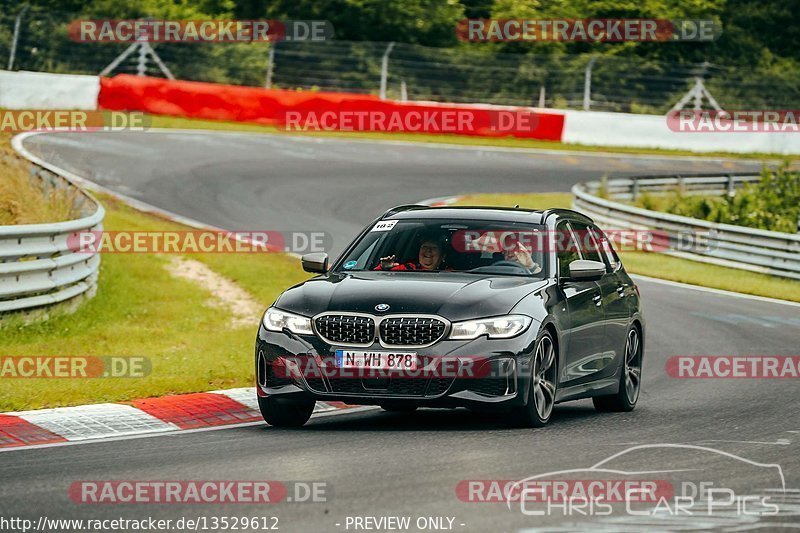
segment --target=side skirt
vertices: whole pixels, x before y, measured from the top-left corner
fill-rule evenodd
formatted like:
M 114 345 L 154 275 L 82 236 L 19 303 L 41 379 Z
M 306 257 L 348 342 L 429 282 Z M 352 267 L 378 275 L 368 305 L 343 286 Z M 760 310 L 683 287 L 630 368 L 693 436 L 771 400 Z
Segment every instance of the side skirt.
M 563 388 L 559 387 L 557 394 L 556 403 L 599 396 L 614 394 L 618 392 L 620 379 L 619 376 L 620 368 L 613 376 L 586 383 Z

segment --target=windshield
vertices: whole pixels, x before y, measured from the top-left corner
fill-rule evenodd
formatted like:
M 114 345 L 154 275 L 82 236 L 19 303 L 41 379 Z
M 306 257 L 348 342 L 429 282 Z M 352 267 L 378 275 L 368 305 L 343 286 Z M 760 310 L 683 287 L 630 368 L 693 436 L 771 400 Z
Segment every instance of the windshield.
M 406 271 L 422 273 L 439 272 L 463 272 L 479 274 L 504 275 L 545 276 L 545 260 L 541 241 L 546 233 L 543 226 L 502 221 L 458 220 L 381 220 L 372 227 L 338 264 L 337 272 L 372 271 Z

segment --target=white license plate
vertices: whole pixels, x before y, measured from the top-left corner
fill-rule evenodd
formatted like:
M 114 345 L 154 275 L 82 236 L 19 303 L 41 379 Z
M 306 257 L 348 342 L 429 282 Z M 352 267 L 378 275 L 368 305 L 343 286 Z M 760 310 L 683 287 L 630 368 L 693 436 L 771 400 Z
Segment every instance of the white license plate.
M 416 353 L 410 352 L 383 352 L 367 351 L 335 350 L 336 366 L 339 368 L 358 368 L 392 370 L 417 370 L 418 359 Z

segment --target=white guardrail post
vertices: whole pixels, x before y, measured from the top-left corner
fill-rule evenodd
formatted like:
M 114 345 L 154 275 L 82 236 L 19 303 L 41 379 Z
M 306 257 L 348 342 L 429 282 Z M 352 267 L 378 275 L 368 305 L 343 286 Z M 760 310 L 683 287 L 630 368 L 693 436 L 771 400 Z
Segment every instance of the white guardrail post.
M 67 240 L 83 231 L 101 231 L 105 210 L 96 199 L 66 179 L 32 163 L 32 173 L 43 179 L 43 188 L 75 188 L 79 191 L 78 204 L 82 217 L 75 220 L 53 223 L 0 226 L 0 316 L 12 311 L 31 310 L 67 301 L 82 295 L 90 298 L 96 291 L 100 260 L 99 252 L 74 252 L 74 243 Z
M 762 230 L 735 225 L 715 223 L 697 219 L 644 209 L 614 200 L 631 201 L 643 193 L 665 194 L 679 187 L 684 194 L 733 194 L 737 185 L 760 179 L 756 174 L 726 174 L 725 175 L 659 176 L 611 179 L 604 182 L 596 181 L 576 184 L 572 189 L 573 207 L 610 229 L 631 229 L 660 231 L 668 237 L 670 247 L 662 253 L 698 261 L 800 280 L 800 233 L 794 234 Z M 605 189 L 607 198 L 596 196 L 601 189 Z M 702 237 L 700 246 L 697 237 Z

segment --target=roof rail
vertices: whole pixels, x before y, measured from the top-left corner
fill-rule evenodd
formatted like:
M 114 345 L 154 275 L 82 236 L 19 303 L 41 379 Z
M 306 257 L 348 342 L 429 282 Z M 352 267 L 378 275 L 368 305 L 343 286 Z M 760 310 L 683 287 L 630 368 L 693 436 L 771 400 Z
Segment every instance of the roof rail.
M 549 215 L 553 214 L 564 213 L 562 214 L 576 215 L 579 217 L 589 221 L 591 223 L 595 222 L 588 216 L 580 212 L 571 209 L 563 208 L 551 208 L 543 211 L 542 214 L 542 220 L 544 221 Z
M 381 217 L 382 220 L 387 217 L 403 211 L 414 209 L 424 208 L 428 208 L 429 206 L 417 204 L 405 204 L 403 205 L 395 206 L 386 211 Z

